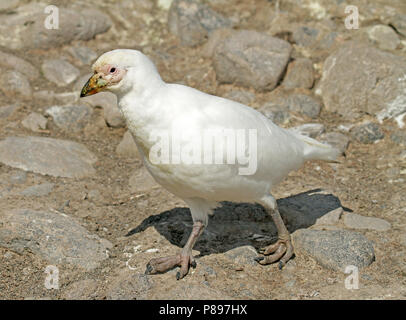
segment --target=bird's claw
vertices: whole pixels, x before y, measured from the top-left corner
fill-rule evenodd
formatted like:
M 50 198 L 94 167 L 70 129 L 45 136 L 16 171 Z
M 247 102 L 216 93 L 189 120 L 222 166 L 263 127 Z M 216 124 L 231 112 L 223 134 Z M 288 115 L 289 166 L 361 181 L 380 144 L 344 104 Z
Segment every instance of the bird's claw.
M 180 270 L 176 274 L 176 279 L 179 280 L 187 275 L 190 267 L 195 268 L 197 266 L 196 262 L 191 255 L 187 255 L 177 254 L 179 255 L 158 258 L 150 260 L 146 266 L 145 274 L 149 275 L 163 273 L 176 267 L 180 267 Z
M 292 257 L 294 252 L 293 247 L 289 238 L 287 240 L 283 239 L 279 239 L 275 244 L 271 245 L 266 248 L 260 249 L 259 252 L 265 256 L 260 256 L 254 259 L 262 265 L 266 265 L 279 261 L 278 267 L 280 270 L 284 267 L 288 260 Z

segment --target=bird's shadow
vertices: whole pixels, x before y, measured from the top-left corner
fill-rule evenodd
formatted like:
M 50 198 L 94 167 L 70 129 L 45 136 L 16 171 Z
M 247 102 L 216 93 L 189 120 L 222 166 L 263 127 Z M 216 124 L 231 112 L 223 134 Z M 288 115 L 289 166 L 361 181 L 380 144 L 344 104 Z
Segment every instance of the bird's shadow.
M 277 231 L 272 219 L 262 206 L 258 204 L 222 202 L 222 206 L 215 209 L 214 214 L 210 216 L 208 226 L 197 242 L 194 248 L 199 251 L 201 256 L 216 253 L 222 253 L 237 247 L 251 245 L 258 249 L 274 242 L 277 238 Z M 277 200 L 279 210 L 289 231 L 293 232 L 298 229 L 310 227 L 316 220 L 332 210 L 341 207 L 339 199 L 332 194 L 326 193 L 319 189 L 315 189 Z M 149 217 L 127 234 L 129 236 L 143 231 L 150 227 L 154 228 L 175 246 L 183 247 L 188 239 L 193 224 L 189 208 L 175 208 Z

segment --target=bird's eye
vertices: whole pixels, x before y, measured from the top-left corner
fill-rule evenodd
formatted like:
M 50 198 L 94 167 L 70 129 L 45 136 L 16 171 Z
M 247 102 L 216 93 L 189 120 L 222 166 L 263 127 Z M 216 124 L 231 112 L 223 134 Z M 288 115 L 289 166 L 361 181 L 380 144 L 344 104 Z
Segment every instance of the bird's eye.
M 113 67 L 110 69 L 110 73 L 113 73 L 117 70 L 115 69 L 117 68 Z

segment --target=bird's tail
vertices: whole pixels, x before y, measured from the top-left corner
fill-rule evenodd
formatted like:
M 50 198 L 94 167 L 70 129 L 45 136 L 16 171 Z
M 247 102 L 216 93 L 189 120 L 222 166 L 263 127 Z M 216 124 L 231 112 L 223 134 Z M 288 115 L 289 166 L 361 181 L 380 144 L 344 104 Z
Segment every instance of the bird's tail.
M 318 141 L 309 137 L 298 134 L 295 135 L 304 142 L 304 158 L 307 160 L 322 160 L 332 162 L 336 162 L 337 158 L 339 157 L 341 153 L 338 149 L 333 147 L 328 144 L 325 144 Z

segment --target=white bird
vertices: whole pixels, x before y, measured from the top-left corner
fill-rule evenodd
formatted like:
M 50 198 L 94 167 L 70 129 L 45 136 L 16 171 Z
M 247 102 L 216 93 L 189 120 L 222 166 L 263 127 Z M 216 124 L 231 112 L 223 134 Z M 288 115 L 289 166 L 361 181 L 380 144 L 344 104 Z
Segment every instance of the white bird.
M 193 221 L 193 230 L 185 246 L 178 255 L 153 259 L 147 265 L 146 274 L 162 273 L 179 265 L 178 279 L 183 278 L 196 263 L 192 255 L 192 248 L 208 223 L 208 216 L 221 201 L 248 202 L 261 204 L 270 214 L 278 230 L 278 241 L 266 248 L 256 260 L 263 265 L 279 261 L 279 269 L 294 255 L 289 233 L 278 211 L 276 201 L 270 192 L 290 171 L 299 169 L 306 160 L 323 160 L 334 161 L 339 154 L 338 150 L 315 140 L 277 126 L 262 114 L 254 109 L 234 101 L 211 95 L 183 85 L 165 83 L 161 78 L 156 68 L 149 58 L 139 51 L 119 49 L 108 52 L 99 57 L 92 67 L 94 74 L 82 89 L 81 98 L 105 90 L 112 92 L 117 96 L 119 108 L 125 118 L 129 130 L 132 134 L 146 167 L 155 180 L 167 190 L 183 200 L 189 205 Z M 224 162 L 202 161 L 206 155 L 208 160 L 214 153 L 213 146 L 204 139 L 206 132 L 226 133 L 214 147 L 221 154 L 232 155 Z M 170 139 L 157 139 L 157 133 L 168 133 Z M 169 156 L 165 144 L 172 142 Z M 161 150 L 152 157 L 159 144 Z M 173 143 L 176 135 L 178 144 Z

